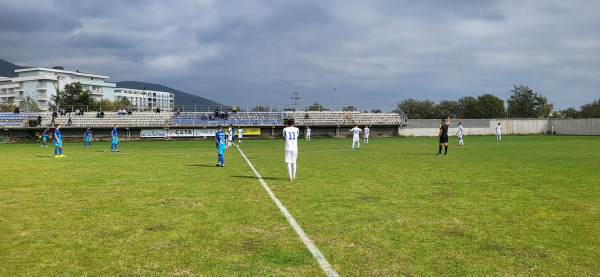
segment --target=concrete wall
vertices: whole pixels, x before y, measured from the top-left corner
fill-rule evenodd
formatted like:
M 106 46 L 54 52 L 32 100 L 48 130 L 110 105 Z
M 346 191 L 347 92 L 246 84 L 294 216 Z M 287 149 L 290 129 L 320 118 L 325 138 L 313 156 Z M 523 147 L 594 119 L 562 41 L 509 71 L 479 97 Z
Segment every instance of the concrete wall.
M 558 134 L 581 135 L 600 135 L 600 118 L 588 119 L 553 119 L 545 118 L 543 119 L 452 119 L 449 130 L 449 135 L 455 135 L 457 131 L 457 123 L 461 122 L 466 135 L 495 135 L 495 126 L 500 122 L 502 126 L 502 134 L 508 135 L 513 134 L 546 134 L 554 129 L 554 133 Z M 401 136 L 437 136 L 439 132 L 439 127 L 442 120 L 436 119 L 416 119 L 414 120 L 409 120 L 408 125 L 399 128 L 398 133 Z

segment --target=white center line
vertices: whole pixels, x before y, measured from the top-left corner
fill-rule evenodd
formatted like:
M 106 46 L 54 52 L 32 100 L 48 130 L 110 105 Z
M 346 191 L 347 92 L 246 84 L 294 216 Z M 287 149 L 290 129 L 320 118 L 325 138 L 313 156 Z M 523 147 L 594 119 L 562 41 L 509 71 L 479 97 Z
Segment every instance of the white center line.
M 329 263 L 321 252 L 310 238 L 306 234 L 290 213 L 272 191 L 239 147 L 236 145 L 239 151 L 250 167 L 256 175 L 264 188 L 291 225 L 299 236 L 301 240 L 309 250 L 327 276 L 334 277 L 332 276 L 338 277 L 339 275 L 335 270 Z

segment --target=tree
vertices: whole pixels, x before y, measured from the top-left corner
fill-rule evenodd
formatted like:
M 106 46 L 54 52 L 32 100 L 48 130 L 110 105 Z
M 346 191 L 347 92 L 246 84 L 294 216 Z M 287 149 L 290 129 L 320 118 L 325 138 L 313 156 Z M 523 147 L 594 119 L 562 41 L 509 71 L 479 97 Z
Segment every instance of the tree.
M 580 109 L 580 114 L 581 118 L 600 118 L 600 99 L 587 104 L 582 105 Z
M 504 117 L 505 113 L 504 105 L 504 101 L 497 97 L 491 94 L 484 94 L 477 97 L 477 101 L 475 107 L 477 112 L 478 118 L 500 118 Z
M 51 97 L 51 101 L 53 102 L 52 106 L 58 107 L 65 106 L 88 106 L 96 104 L 94 99 L 90 91 L 83 91 L 83 85 L 79 82 L 67 84 L 61 92 L 57 90 L 57 94 Z
M 536 107 L 535 111 L 539 118 L 540 117 L 549 117 L 550 114 L 554 107 L 554 103 L 548 103 L 547 98 L 542 96 L 543 95 L 537 95 L 536 98 Z
M 508 112 L 510 117 L 527 118 L 535 118 L 540 116 L 547 117 L 553 108 L 553 104 L 547 104 L 547 98 L 539 95 L 526 86 L 519 86 L 518 88 L 516 85 L 512 91 L 513 93 L 508 101 Z
M 371 113 L 382 113 L 381 109 L 373 109 L 372 108 Z
M 307 110 L 310 111 L 328 111 L 328 109 L 327 109 L 317 102 L 316 102 L 312 105 L 307 107 Z
M 7 112 L 13 112 L 15 107 L 14 100 L 11 98 L 8 99 L 8 100 L 1 103 L 0 106 L 0 111 Z
M 132 105 L 129 99 L 125 97 L 119 97 L 118 100 L 117 98 L 113 104 L 113 105 L 119 108 L 128 108 Z
M 469 96 L 467 96 L 459 99 L 457 103 L 458 109 L 457 116 L 458 118 L 467 119 L 471 119 L 478 118 L 480 117 L 476 106 L 477 104 L 477 99 L 473 97 Z
M 449 116 L 455 119 L 459 110 L 458 107 L 458 103 L 457 101 L 447 100 L 441 100 L 435 107 L 435 117 L 438 118 L 445 118 Z
M 579 118 L 579 111 L 572 107 L 569 107 L 569 108 L 562 110 L 557 111 L 559 112 L 553 112 L 550 117 L 553 118 Z
M 353 106 L 346 106 L 348 107 L 344 107 L 343 106 L 342 111 L 358 111 L 358 109 L 357 109 Z
M 394 110 L 394 112 L 399 112 L 400 110 L 404 112 L 408 118 L 415 119 L 423 119 L 436 118 L 435 113 L 435 103 L 429 100 L 420 101 L 415 99 L 410 98 L 402 101 L 397 105 L 398 109 Z
M 37 101 L 32 98 L 29 96 L 28 96 L 21 100 L 21 101 L 19 105 L 20 110 L 23 111 L 30 111 L 39 112 L 40 110 L 37 104 Z

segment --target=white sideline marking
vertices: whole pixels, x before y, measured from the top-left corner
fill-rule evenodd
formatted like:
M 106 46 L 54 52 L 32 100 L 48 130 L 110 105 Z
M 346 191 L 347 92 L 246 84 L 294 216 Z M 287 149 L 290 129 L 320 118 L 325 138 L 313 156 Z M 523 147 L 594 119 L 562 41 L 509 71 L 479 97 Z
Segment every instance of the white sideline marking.
M 251 163 L 247 158 L 240 148 L 236 146 L 237 148 L 250 167 L 258 178 L 261 183 L 263 187 L 268 193 L 277 206 L 284 215 L 290 224 L 294 229 L 299 236 L 301 240 L 309 250 L 327 276 L 333 277 L 337 277 L 340 275 L 333 268 L 326 259 L 314 243 L 306 234 L 300 226 L 289 212 L 275 195 Z

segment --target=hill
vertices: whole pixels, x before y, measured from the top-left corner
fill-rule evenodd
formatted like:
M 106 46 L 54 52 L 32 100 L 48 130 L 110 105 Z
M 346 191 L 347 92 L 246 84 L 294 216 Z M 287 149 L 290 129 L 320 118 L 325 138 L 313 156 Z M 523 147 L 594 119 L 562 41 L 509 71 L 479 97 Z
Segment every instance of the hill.
M 20 66 L 0 59 L 0 77 L 15 77 L 19 75 L 15 72 L 15 70 L 24 68 L 28 68 L 26 67 Z
M 148 83 L 135 81 L 124 81 L 120 82 L 116 82 L 117 88 L 122 88 L 141 89 L 159 91 L 164 91 L 174 93 L 175 97 L 175 106 L 184 105 L 206 105 L 217 106 L 222 104 L 205 98 L 187 93 L 165 86 L 157 84 Z

